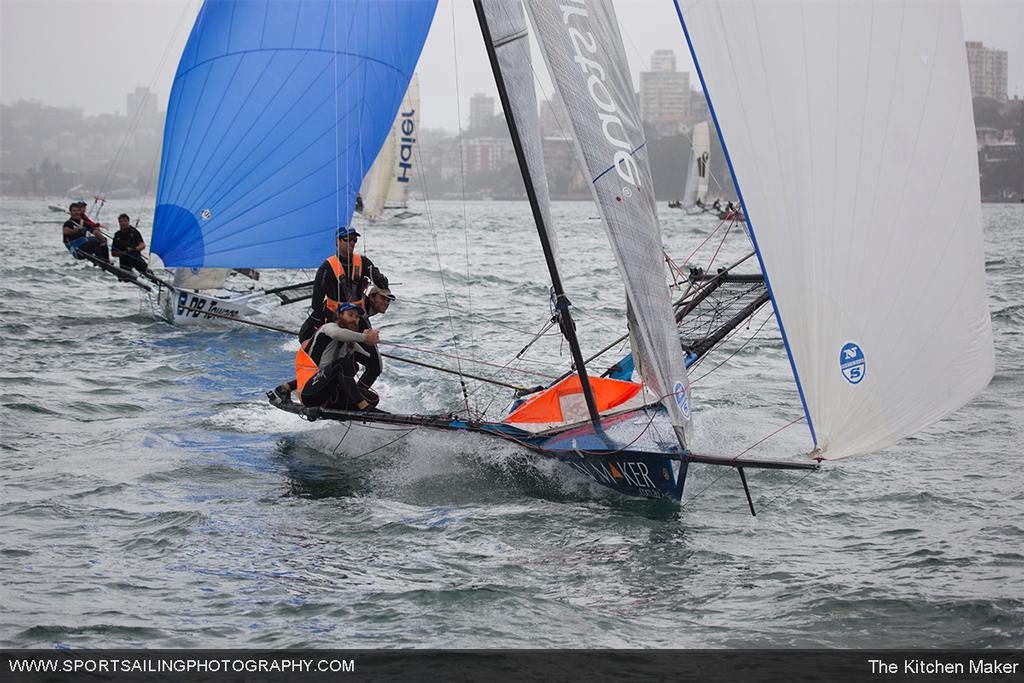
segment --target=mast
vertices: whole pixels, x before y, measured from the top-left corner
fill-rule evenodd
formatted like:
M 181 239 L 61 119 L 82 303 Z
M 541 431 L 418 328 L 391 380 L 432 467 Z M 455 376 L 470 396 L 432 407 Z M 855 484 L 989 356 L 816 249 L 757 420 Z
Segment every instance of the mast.
M 554 254 L 534 187 L 503 76 L 493 44 L 483 5 L 483 0 L 474 0 L 474 5 L 484 40 L 489 60 L 495 79 L 501 102 L 537 229 L 553 288 L 559 327 L 570 347 L 575 367 L 580 379 L 582 390 L 591 420 L 595 425 L 599 425 L 600 419 L 570 311 L 571 304 L 564 291 Z

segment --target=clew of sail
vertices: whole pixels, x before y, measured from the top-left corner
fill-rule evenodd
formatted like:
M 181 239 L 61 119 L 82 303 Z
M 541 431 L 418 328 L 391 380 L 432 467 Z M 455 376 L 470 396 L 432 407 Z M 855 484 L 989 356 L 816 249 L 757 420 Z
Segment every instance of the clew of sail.
M 378 0 L 355 2 L 316 0 L 241 0 L 204 3 L 180 60 L 168 104 L 152 244 L 167 266 L 304 268 L 315 266 L 334 249 L 334 228 L 350 221 L 358 188 L 388 133 L 419 56 L 435 11 L 436 0 Z
M 360 192 L 363 202 L 363 215 L 369 218 L 378 218 L 385 209 L 406 208 L 408 189 L 413 177 L 415 165 L 415 147 L 418 138 L 420 101 L 418 77 L 414 74 L 386 140 L 364 180 Z
M 645 139 L 616 17 L 610 0 L 560 0 L 528 0 L 527 7 L 553 81 L 567 109 L 578 156 L 591 177 L 594 196 L 624 282 L 634 344 L 633 350 L 645 384 L 665 405 L 681 445 L 685 446 L 684 430 L 690 420 L 690 394 L 683 353 L 677 336 L 662 257 L 662 245 Z
M 710 163 L 710 146 L 709 127 L 707 122 L 703 121 L 694 126 L 692 134 L 692 143 L 693 157 L 695 164 L 695 174 L 696 186 L 694 203 L 698 200 L 702 203 L 707 202 L 709 187 Z
M 835 458 L 881 449 L 957 409 L 985 387 L 994 373 L 993 340 L 986 296 L 976 143 L 960 12 L 957 2 L 740 3 L 679 0 L 677 7 L 738 187 L 818 450 L 824 457 Z

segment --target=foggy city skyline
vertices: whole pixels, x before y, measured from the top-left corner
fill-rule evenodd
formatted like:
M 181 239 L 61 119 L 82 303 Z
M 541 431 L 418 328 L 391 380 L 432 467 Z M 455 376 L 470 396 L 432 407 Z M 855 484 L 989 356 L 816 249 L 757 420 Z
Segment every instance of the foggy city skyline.
M 201 3 L 197 0 L 149 0 L 134 2 L 47 0 L 40 1 L 0 0 L 0 100 L 4 105 L 31 99 L 47 105 L 81 108 L 85 114 L 126 113 L 126 96 L 137 87 L 152 87 L 160 110 L 165 109 L 175 69 Z M 468 125 L 470 97 L 477 92 L 495 96 L 496 92 L 472 4 L 469 0 L 440 0 L 417 70 L 422 91 L 422 127 L 452 130 Z M 700 88 L 672 0 L 616 0 L 615 4 L 636 88 L 639 72 L 648 70 L 653 50 L 673 50 L 677 70 L 690 72 L 690 89 Z M 1024 3 L 978 0 L 962 3 L 965 40 L 982 41 L 986 46 L 1008 52 L 1008 95 L 1024 96 L 1024 46 L 1020 45 L 1024 29 Z M 545 70 L 534 48 L 534 60 L 540 99 L 547 99 L 552 89 Z M 88 39 L 73 42 L 44 39 L 63 32 L 66 26 L 76 26 L 78 34 Z M 61 26 L 53 30 L 57 16 Z

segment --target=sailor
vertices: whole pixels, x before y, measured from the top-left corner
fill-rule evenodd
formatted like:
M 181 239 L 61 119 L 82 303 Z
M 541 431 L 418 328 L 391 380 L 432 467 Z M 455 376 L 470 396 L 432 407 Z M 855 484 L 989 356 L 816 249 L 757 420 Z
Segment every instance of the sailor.
M 145 247 L 145 243 L 139 231 L 130 224 L 130 217 L 123 213 L 118 216 L 119 227 L 118 231 L 114 233 L 112 241 L 112 254 L 119 258 L 121 268 L 129 271 L 133 268 L 141 273 L 147 272 L 148 268 L 145 258 L 141 255 Z
M 312 295 L 312 311 L 300 330 L 300 342 L 311 337 L 315 331 L 325 322 L 325 310 L 336 310 L 341 303 L 352 303 L 362 308 L 365 290 L 369 280 L 378 287 L 387 289 L 389 284 L 387 277 L 377 269 L 370 259 L 355 252 L 355 245 L 360 235 L 355 229 L 348 226 L 341 226 L 336 231 L 336 254 L 326 259 L 319 268 L 315 276 Z
M 396 298 L 388 288 L 372 285 L 367 291 L 364 300 L 364 311 L 361 316 L 358 330 L 362 332 L 372 329 L 372 323 L 369 318 L 386 313 L 390 305 Z M 383 368 L 380 354 L 376 346 L 370 346 L 367 356 L 357 355 L 355 360 L 365 368 L 358 381 L 359 386 L 364 392 L 369 392 L 373 384 L 381 373 Z M 376 396 L 375 392 L 372 396 Z
M 87 253 L 105 261 L 109 261 L 109 253 L 105 237 L 100 230 L 102 226 L 85 216 L 86 201 L 76 201 L 69 205 L 70 219 L 63 224 L 63 243 L 75 258 L 82 258 L 79 253 Z
M 336 254 L 324 260 L 315 275 L 312 296 L 312 310 L 298 332 L 300 344 L 310 339 L 325 322 L 330 314 L 337 311 L 340 304 L 351 303 L 363 311 L 364 294 L 368 278 L 377 287 L 388 290 L 389 283 L 387 277 L 376 268 L 370 259 L 355 252 L 355 245 L 360 235 L 354 228 L 343 226 L 336 229 Z M 290 401 L 291 392 L 297 389 L 299 381 L 295 379 L 283 383 L 267 394 L 273 400 Z M 370 384 L 379 374 L 379 370 L 370 376 Z
M 329 322 L 320 327 L 311 339 L 303 343 L 296 356 L 296 373 L 300 399 L 304 406 L 376 412 L 376 396 L 362 392 L 355 379 L 356 369 L 356 356 L 368 355 L 368 349 L 376 346 L 379 341 L 379 331 L 372 329 L 362 332 L 358 331 L 361 309 L 350 303 L 339 304 L 338 310 L 327 314 L 337 322 Z

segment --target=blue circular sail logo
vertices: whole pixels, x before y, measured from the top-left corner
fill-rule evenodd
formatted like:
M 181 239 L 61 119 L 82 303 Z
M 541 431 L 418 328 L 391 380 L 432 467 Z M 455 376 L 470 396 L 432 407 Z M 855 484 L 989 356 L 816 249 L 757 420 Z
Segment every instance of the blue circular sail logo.
M 683 383 L 677 382 L 674 387 L 674 395 L 676 403 L 685 419 L 689 419 L 691 414 L 688 394 Z
M 852 384 L 858 384 L 864 378 L 866 371 L 866 361 L 865 356 L 861 348 L 857 343 L 849 342 L 842 347 L 840 354 L 840 366 L 843 376 Z

